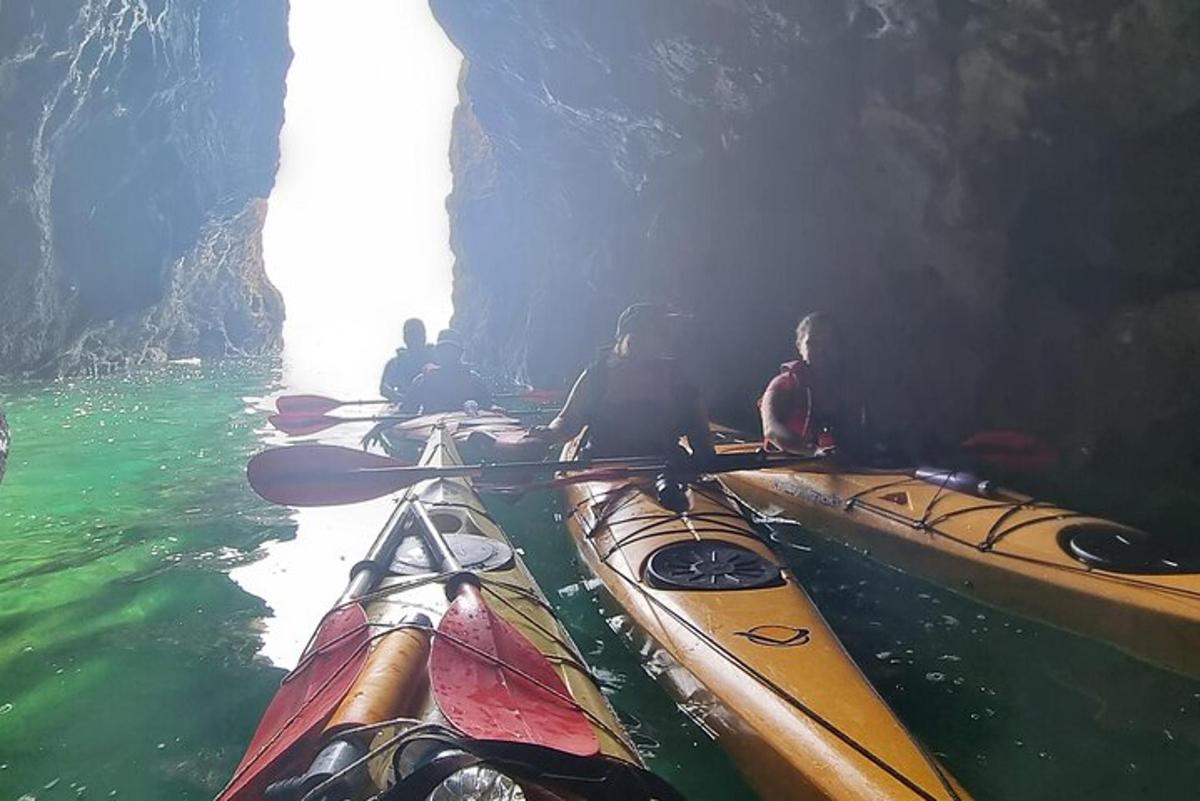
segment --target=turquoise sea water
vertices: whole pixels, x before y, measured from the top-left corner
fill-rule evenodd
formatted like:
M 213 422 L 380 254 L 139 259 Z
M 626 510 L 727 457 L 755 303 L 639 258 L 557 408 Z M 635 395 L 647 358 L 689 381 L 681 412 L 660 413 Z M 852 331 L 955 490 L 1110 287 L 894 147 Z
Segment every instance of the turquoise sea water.
M 166 367 L 125 378 L 2 388 L 0 398 L 14 429 L 13 457 L 0 492 L 0 799 L 211 799 L 230 773 L 283 671 L 268 660 L 290 650 L 279 644 L 284 627 L 306 633 L 322 608 L 290 585 L 260 579 L 290 572 L 322 577 L 331 563 L 328 594 L 337 595 L 345 578 L 341 560 L 353 561 L 374 535 L 369 513 L 345 516 L 340 526 L 366 530 L 334 541 L 311 533 L 336 527 L 337 518 L 298 519 L 257 499 L 244 484 L 244 460 L 267 439 L 263 398 L 279 387 L 276 364 Z M 890 703 L 979 799 L 1187 799 L 1200 787 L 1200 683 L 1162 672 L 1094 643 L 988 609 L 819 541 L 796 528 L 773 534 L 851 652 Z M 496 501 L 492 510 L 526 550 L 528 562 L 563 615 L 654 768 L 701 801 L 745 797 L 748 791 L 722 753 L 679 713 L 605 625 L 597 600 L 582 586 L 552 497 L 534 494 L 518 503 Z

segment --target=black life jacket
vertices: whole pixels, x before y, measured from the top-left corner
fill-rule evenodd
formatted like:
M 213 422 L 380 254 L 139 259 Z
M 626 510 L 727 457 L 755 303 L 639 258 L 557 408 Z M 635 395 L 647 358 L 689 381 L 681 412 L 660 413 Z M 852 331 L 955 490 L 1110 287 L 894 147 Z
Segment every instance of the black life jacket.
M 631 455 L 669 455 L 679 450 L 679 441 L 687 432 L 695 391 L 684 377 L 676 359 L 657 360 L 653 363 L 624 361 L 607 350 L 602 351 L 587 369 L 589 377 L 588 422 L 583 441 L 583 453 L 592 458 Z M 644 370 L 648 373 L 627 385 L 621 385 L 623 370 Z M 630 388 L 635 391 L 624 397 Z

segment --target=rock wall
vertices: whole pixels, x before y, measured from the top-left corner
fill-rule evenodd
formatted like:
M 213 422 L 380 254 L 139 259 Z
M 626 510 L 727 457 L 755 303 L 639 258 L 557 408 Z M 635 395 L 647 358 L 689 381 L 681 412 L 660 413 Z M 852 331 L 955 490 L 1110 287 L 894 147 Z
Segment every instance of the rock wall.
M 541 385 L 573 375 L 610 333 L 617 311 L 631 299 L 669 298 L 695 313 L 692 335 L 718 412 L 744 420 L 761 385 L 790 350 L 791 328 L 802 313 L 823 308 L 841 319 L 858 374 L 877 421 L 925 439 L 951 442 L 980 425 L 1017 425 L 1043 432 L 1073 453 L 1094 453 L 1115 436 L 1126 448 L 1179 451 L 1173 465 L 1200 472 L 1197 296 L 1200 280 L 1200 5 L 1191 0 L 639 0 L 499 0 L 483 4 L 432 0 L 436 15 L 467 58 L 452 149 L 456 319 L 484 360 Z M 1184 425 L 1171 443 L 1146 443 L 1173 422 Z
M 100 371 L 164 357 L 262 352 L 278 346 L 283 307 L 261 266 L 261 201 L 270 192 L 277 166 L 285 72 L 290 61 L 286 0 L 87 0 L 77 3 L 6 0 L 0 6 L 0 242 L 0 372 L 44 374 Z

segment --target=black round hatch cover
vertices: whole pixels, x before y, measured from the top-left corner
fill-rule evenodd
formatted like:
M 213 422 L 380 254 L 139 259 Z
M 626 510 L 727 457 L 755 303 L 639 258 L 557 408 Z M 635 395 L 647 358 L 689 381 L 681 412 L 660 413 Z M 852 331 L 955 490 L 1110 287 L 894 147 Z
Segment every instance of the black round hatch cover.
M 719 540 L 680 541 L 663 547 L 650 556 L 646 570 L 646 580 L 650 586 L 661 589 L 716 590 L 754 589 L 784 584 L 784 580 L 777 565 L 755 552 L 736 544 Z
M 1065 528 L 1059 535 L 1059 544 L 1068 555 L 1093 568 L 1117 573 L 1162 575 L 1200 573 L 1200 548 L 1192 547 L 1136 529 L 1104 524 L 1084 524 Z

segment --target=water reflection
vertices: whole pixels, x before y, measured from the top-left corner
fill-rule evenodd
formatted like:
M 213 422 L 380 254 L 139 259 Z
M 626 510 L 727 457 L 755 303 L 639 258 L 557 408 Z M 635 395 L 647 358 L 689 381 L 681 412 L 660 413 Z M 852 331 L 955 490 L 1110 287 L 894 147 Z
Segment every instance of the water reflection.
M 291 667 L 296 663 L 318 622 L 342 593 L 350 569 L 367 551 L 387 519 L 395 502 L 391 497 L 345 506 L 293 510 L 297 533 L 290 539 L 273 541 L 263 545 L 257 559 L 230 572 L 231 578 L 247 591 L 265 600 L 271 609 L 271 615 L 263 621 L 261 655 L 277 665 Z M 321 442 L 355 448 L 368 425 L 347 424 L 322 433 Z M 288 438 L 272 429 L 263 429 L 259 434 L 265 446 L 277 446 L 306 439 Z M 274 408 L 275 395 L 260 401 L 256 406 L 264 410 Z

